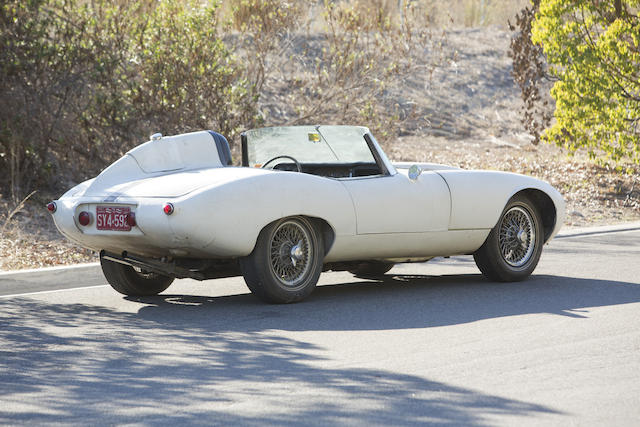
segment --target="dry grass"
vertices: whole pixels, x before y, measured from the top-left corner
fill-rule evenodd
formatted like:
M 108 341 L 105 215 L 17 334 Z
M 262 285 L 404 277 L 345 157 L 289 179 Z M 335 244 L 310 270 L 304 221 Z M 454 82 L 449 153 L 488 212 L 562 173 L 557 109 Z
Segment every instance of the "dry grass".
M 369 13 L 373 11 L 381 11 L 384 16 L 388 16 L 394 19 L 400 17 L 402 9 L 408 4 L 417 9 L 420 13 L 428 15 L 430 21 L 434 27 L 459 28 L 495 26 L 501 29 L 508 29 L 507 21 L 512 20 L 516 13 L 530 4 L 530 0 L 451 0 L 445 3 L 440 0 L 345 0 L 338 3 L 354 5 L 359 10 Z M 234 9 L 242 11 L 243 7 L 242 0 L 223 1 L 221 6 L 223 14 L 228 18 L 232 16 Z M 313 18 L 314 29 L 320 29 L 325 25 L 321 14 L 322 8 L 317 4 L 309 10 Z
M 403 6 L 408 3 L 429 16 L 432 23 L 435 27 L 446 27 L 450 28 L 495 26 L 503 29 L 507 29 L 507 21 L 515 16 L 521 9 L 530 4 L 529 0 L 452 0 L 445 2 L 438 0 L 354 0 L 347 3 L 357 3 L 362 10 L 382 10 L 388 16 L 398 17 Z
M 0 236 L 0 271 L 33 268 L 89 262 L 97 261 L 97 257 L 91 251 L 78 247 L 64 238 L 56 229 L 52 219 L 45 207 L 45 202 L 39 198 L 27 200 L 23 203 L 12 203 L 0 196 L 0 222 L 3 226 Z
M 507 20 L 512 20 L 516 13 L 526 6 L 530 4 L 529 0 L 454 0 L 447 3 L 447 12 L 456 27 L 471 27 L 496 26 L 503 29 L 507 29 Z M 442 7 L 442 2 L 435 1 L 431 1 L 435 9 L 439 5 L 436 15 L 437 19 L 436 23 L 442 23 L 447 17 Z

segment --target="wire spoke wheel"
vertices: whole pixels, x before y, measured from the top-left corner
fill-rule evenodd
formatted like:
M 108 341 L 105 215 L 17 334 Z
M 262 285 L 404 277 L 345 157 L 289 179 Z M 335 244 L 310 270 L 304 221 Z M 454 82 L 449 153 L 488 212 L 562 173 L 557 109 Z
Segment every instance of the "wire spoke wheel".
M 527 210 L 519 206 L 515 206 L 508 210 L 504 215 L 499 228 L 498 242 L 501 255 L 505 262 L 509 265 L 516 268 L 521 267 L 527 263 L 533 255 L 536 243 L 536 234 L 532 216 Z
M 473 254 L 476 264 L 485 277 L 495 281 L 510 282 L 524 280 L 533 272 L 539 261 L 544 241 L 545 230 L 542 221 L 542 217 L 539 208 L 530 198 L 523 194 L 517 194 L 508 201 L 496 225 L 490 232 L 482 246 Z M 546 215 L 553 215 L 551 211 Z
M 312 293 L 317 283 L 323 268 L 324 243 L 315 222 L 306 217 L 287 217 L 273 222 L 264 227 L 260 233 L 253 251 L 247 256 L 239 260 L 241 270 L 247 285 L 253 294 L 265 302 L 274 303 L 289 303 L 301 301 Z
M 269 265 L 273 273 L 285 287 L 295 289 L 304 282 L 311 268 L 311 260 L 314 255 L 311 243 L 311 237 L 308 230 L 295 220 L 282 222 L 273 232 L 270 240 L 269 261 Z

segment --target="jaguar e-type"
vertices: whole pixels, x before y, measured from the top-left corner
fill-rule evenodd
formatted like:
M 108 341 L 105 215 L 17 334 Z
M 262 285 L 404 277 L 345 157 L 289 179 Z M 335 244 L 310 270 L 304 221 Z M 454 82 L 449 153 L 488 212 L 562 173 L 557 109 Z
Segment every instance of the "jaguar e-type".
M 98 252 L 105 277 L 114 289 L 126 295 L 155 295 L 165 290 L 175 278 L 211 279 L 242 274 L 251 292 L 264 301 L 279 303 L 297 302 L 311 294 L 323 270 L 344 270 L 360 276 L 381 276 L 399 262 L 425 262 L 433 257 L 472 254 L 481 272 L 492 281 L 519 281 L 530 275 L 537 265 L 544 245 L 559 231 L 565 215 L 564 199 L 551 185 L 531 177 L 495 171 L 472 171 L 430 163 L 391 163 L 368 128 L 355 126 L 293 126 L 248 130 L 241 135 L 242 166 L 233 166 L 228 141 L 220 134 L 209 130 L 173 136 L 152 135 L 151 140 L 135 147 L 94 178 L 77 185 L 47 205 L 59 230 L 70 240 Z

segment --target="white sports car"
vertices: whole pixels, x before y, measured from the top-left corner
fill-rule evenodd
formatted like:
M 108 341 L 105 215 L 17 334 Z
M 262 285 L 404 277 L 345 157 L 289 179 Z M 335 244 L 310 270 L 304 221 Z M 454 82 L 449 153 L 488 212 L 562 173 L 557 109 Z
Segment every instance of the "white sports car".
M 528 277 L 537 265 L 543 245 L 558 232 L 566 213 L 562 196 L 547 183 L 521 175 L 488 171 L 468 171 L 436 164 L 391 163 L 367 128 L 352 126 L 297 126 L 256 129 L 242 133 L 242 167 L 231 166 L 231 154 L 227 140 L 217 132 L 205 131 L 166 137 L 156 133 L 149 141 L 133 149 L 94 178 L 81 183 L 47 206 L 62 234 L 79 245 L 99 252 L 103 274 L 115 290 L 127 295 L 152 295 L 164 291 L 175 278 L 211 279 L 242 274 L 251 292 L 264 301 L 279 303 L 296 302 L 311 294 L 323 270 L 347 270 L 359 276 L 384 275 L 396 262 L 422 262 L 437 256 L 472 254 L 481 272 L 492 281 L 516 281 Z

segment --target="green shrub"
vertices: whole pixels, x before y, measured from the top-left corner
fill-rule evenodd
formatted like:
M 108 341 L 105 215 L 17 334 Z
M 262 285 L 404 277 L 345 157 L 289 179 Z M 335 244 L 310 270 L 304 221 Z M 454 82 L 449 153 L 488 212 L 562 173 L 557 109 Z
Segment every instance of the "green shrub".
M 550 67 L 550 73 L 557 79 L 550 93 L 556 101 L 555 122 L 544 134 L 544 138 L 574 151 L 580 148 L 586 148 L 591 156 L 602 161 L 610 160 L 617 163 L 627 161 L 640 162 L 640 19 L 638 15 L 639 0 L 599 1 L 595 0 L 542 0 L 532 27 L 532 40 L 542 46 Z

